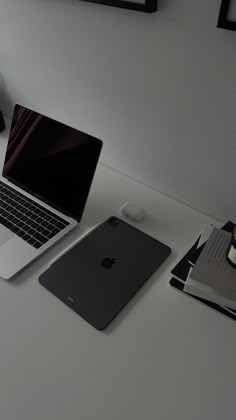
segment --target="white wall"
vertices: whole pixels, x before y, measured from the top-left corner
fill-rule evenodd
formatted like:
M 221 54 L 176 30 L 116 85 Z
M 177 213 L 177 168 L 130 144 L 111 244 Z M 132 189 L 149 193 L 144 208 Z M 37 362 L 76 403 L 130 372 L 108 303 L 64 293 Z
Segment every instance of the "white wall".
M 0 71 L 8 99 L 2 99 L 5 112 L 15 102 L 20 102 L 99 137 L 105 141 L 101 161 L 163 192 L 221 219 L 236 218 L 236 32 L 217 29 L 216 25 L 221 0 L 159 0 L 160 11 L 150 15 L 71 0 L 1 0 L 0 13 Z

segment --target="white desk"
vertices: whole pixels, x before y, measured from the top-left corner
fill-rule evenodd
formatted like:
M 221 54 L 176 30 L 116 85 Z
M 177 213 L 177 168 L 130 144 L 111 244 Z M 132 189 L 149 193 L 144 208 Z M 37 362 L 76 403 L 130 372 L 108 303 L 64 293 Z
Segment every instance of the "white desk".
M 38 275 L 46 266 L 51 258 L 75 238 L 78 232 L 73 233 L 21 273 L 13 282 L 0 281 L 0 420 L 171 420 L 235 420 L 236 416 L 236 323 L 176 291 L 169 286 L 170 270 L 193 242 L 204 223 L 210 223 L 212 219 L 107 168 L 99 165 L 83 219 L 83 225 L 91 226 L 111 215 L 120 215 L 118 210 L 125 201 L 132 199 L 145 205 L 150 217 L 136 226 L 171 246 L 173 253 L 106 331 L 98 332 L 38 284 Z M 5 137 L 1 136 L 1 156 L 5 147 Z

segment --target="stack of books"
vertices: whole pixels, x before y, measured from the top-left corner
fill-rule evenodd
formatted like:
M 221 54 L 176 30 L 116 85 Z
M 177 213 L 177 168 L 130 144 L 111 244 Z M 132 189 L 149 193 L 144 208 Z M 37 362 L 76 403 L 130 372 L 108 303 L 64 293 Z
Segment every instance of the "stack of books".
M 174 268 L 171 272 L 173 276 L 170 281 L 170 285 L 189 296 L 190 296 L 229 317 L 236 320 L 236 269 L 229 264 L 226 257 L 235 223 L 228 222 L 220 229 L 213 226 L 208 226 L 204 228 L 202 233 L 190 249 Z

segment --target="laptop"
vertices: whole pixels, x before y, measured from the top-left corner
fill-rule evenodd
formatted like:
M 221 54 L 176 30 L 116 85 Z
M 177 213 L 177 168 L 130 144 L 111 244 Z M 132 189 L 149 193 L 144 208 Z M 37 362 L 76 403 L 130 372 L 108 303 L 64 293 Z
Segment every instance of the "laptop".
M 12 121 L 0 183 L 0 276 L 5 279 L 9 279 L 59 240 L 80 222 L 95 171 L 102 146 L 102 141 L 80 131 L 18 104 L 14 108 Z
M 120 311 L 170 254 L 170 248 L 164 244 L 116 217 L 113 216 L 97 227 L 64 255 L 39 277 L 39 282 L 43 286 L 98 330 L 103 330 Z

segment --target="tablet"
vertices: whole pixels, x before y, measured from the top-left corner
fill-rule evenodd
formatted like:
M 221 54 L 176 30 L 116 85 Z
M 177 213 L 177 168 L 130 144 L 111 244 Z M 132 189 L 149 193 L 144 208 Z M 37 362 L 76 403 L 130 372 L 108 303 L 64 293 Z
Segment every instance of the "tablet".
M 169 247 L 116 217 L 112 216 L 103 223 L 99 225 L 87 236 L 65 254 L 40 276 L 39 281 L 43 286 L 98 330 L 103 330 L 120 311 L 154 272 L 165 260 L 171 252 Z

